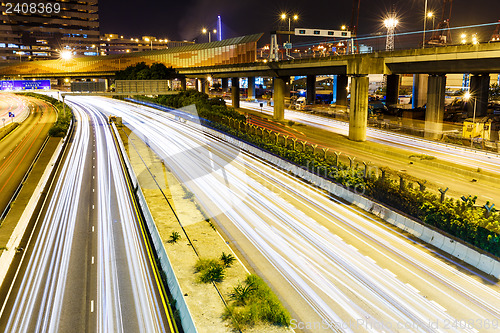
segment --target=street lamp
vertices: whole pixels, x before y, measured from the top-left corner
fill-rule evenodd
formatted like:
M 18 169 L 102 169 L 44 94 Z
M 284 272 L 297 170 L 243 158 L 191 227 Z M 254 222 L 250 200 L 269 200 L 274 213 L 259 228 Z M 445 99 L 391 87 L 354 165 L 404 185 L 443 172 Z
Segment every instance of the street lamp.
M 22 62 L 22 58 L 21 60 L 22 55 L 26 54 L 22 51 L 16 51 L 17 55 L 18 53 L 19 55 L 20 62 Z
M 399 23 L 398 19 L 394 16 L 391 16 L 384 20 L 384 26 L 385 26 L 387 30 L 386 45 L 386 51 L 390 51 L 394 50 L 394 39 L 395 29 L 398 23 Z
M 465 101 L 469 101 L 472 97 L 474 99 L 473 116 L 473 129 L 471 133 L 471 148 L 473 145 L 473 134 L 475 131 L 475 126 L 476 128 L 475 122 L 476 110 L 477 98 L 473 97 L 471 93 L 468 90 L 464 95 L 464 99 Z
M 64 50 L 60 52 L 60 58 L 67 61 L 71 59 L 73 55 L 71 51 L 67 50 Z
M 217 33 L 217 30 L 215 29 L 214 28 L 212 32 L 208 31 L 206 28 L 203 28 L 202 31 L 203 34 L 207 34 L 208 32 L 208 40 L 210 44 L 211 40 L 211 35 L 212 33 L 215 34 Z
M 146 42 L 150 42 L 150 47 L 152 51 L 153 49 L 153 42 L 152 38 L 147 37 L 144 39 Z
M 476 45 L 477 44 L 479 43 L 477 36 L 477 34 L 473 34 L 472 37 L 472 44 Z
M 289 16 L 285 13 L 282 13 L 281 15 L 281 19 L 285 21 L 288 17 L 288 33 L 289 31 L 288 38 L 288 42 L 290 45 L 291 39 L 291 23 L 292 17 L 294 21 L 297 21 L 298 19 L 298 15 Z M 286 52 L 288 56 L 289 54 L 289 50 L 287 47 Z
M 464 33 L 462 33 L 460 37 L 461 37 L 461 44 L 466 44 L 466 39 L 467 35 Z

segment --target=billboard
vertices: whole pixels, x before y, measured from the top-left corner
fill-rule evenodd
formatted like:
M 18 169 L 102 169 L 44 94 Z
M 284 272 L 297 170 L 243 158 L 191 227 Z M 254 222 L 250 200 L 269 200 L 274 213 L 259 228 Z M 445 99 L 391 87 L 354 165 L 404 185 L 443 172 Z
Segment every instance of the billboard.
M 51 89 L 50 80 L 8 80 L 4 81 L 0 81 L 0 91 L 14 91 L 35 90 L 47 90 Z

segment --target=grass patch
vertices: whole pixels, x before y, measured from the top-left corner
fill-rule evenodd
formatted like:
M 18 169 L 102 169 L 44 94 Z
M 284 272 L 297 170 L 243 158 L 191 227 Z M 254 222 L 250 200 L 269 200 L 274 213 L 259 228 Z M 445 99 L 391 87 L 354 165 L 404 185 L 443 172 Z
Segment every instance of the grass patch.
M 244 329 L 260 323 L 270 324 L 280 326 L 288 327 L 291 319 L 289 312 L 284 307 L 278 298 L 262 279 L 254 274 L 249 274 L 243 283 L 238 284 L 229 295 L 231 302 L 222 317 L 226 320 L 231 320 L 235 329 Z
M 203 283 L 220 282 L 224 281 L 225 275 L 225 266 L 221 261 L 216 259 L 212 259 L 200 258 L 195 265 L 195 271 L 200 274 L 198 277 L 199 282 Z

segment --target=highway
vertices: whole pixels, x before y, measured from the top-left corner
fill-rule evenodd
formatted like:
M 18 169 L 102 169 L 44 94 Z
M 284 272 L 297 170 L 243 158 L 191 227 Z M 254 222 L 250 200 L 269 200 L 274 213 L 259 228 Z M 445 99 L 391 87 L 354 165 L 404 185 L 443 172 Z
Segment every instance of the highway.
M 144 233 L 139 223 L 138 213 L 131 198 L 129 185 L 124 176 L 124 171 L 106 117 L 94 109 L 71 103 L 76 117 L 76 127 L 48 196 L 28 242 L 22 253 L 22 259 L 6 299 L 2 303 L 0 311 L 0 331 L 5 332 L 171 332 L 172 325 L 158 281 L 158 277 L 152 266 L 153 259 L 145 244 Z
M 79 103 L 91 105 L 105 113 L 123 117 L 124 123 L 138 136 L 147 142 L 182 183 L 194 194 L 209 216 L 215 219 L 252 268 L 265 278 L 278 293 L 293 315 L 292 328 L 306 332 L 460 332 L 497 331 L 500 318 L 500 287 L 498 282 L 471 270 L 450 258 L 408 238 L 397 230 L 292 177 L 263 161 L 259 160 L 212 136 L 199 126 L 179 121 L 174 115 L 144 107 L 103 98 L 74 97 Z
M 1 93 L 0 106 L 0 121 L 5 118 L 5 124 L 13 122 L 21 122 L 25 120 L 30 113 L 31 103 L 25 98 L 12 94 L 5 93 Z M 13 113 L 15 117 L 11 118 L 9 117 L 9 113 Z M 1 127 L 4 123 L 2 120 Z
M 443 160 L 457 164 L 474 168 L 480 168 L 500 175 L 500 155 L 494 153 L 481 151 L 464 147 L 454 146 L 397 133 L 371 128 L 367 128 L 367 140 L 411 151 L 417 154 L 427 154 Z M 347 122 L 291 110 L 285 110 L 285 119 L 294 121 L 337 133 L 344 135 L 348 135 L 349 128 L 349 123 Z M 240 107 L 250 109 L 261 112 L 261 109 L 258 103 L 240 101 Z M 262 110 L 269 115 L 273 115 L 273 108 L 265 105 Z
M 2 94 L 0 102 L 0 119 L 8 119 L 6 123 L 12 122 L 8 116 L 8 112 L 14 112 L 15 116 L 14 121 L 21 121 L 26 118 L 14 132 L 0 140 L 0 194 L 0 214 L 3 212 L 7 205 L 46 139 L 50 128 L 57 118 L 56 113 L 51 106 L 44 102 L 29 98 L 24 98 L 8 94 Z M 30 108 L 32 111 L 30 116 Z

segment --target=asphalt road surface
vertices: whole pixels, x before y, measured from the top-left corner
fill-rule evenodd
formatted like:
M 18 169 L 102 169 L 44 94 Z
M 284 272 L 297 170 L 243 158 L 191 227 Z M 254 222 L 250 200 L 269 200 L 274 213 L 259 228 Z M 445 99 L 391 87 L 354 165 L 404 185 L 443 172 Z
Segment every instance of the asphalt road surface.
M 52 125 L 56 120 L 56 112 L 51 106 L 44 102 L 33 99 L 29 99 L 16 96 L 1 94 L 0 108 L 0 114 L 6 110 L 18 110 L 17 114 L 29 113 L 32 109 L 31 115 L 23 122 L 19 126 L 15 131 L 0 141 L 0 213 L 3 211 L 20 183 L 46 138 L 49 130 Z
M 406 236 L 397 230 L 359 211 L 262 161 L 257 159 L 210 135 L 200 126 L 184 122 L 173 114 L 103 98 L 80 97 L 78 101 L 123 118 L 124 123 L 138 136 L 147 142 L 188 190 L 192 192 L 210 217 L 214 218 L 252 267 L 268 281 L 293 314 L 292 328 L 307 332 L 459 332 L 498 331 L 500 316 L 500 287 L 496 281 Z
M 172 324 L 152 266 L 152 259 L 145 245 L 144 234 L 140 226 L 138 217 L 106 117 L 94 109 L 71 102 L 76 118 L 76 128 L 48 197 L 40 214 L 29 243 L 22 253 L 23 257 L 7 298 L 2 304 L 0 315 L 0 331 L 5 332 L 170 332 Z

